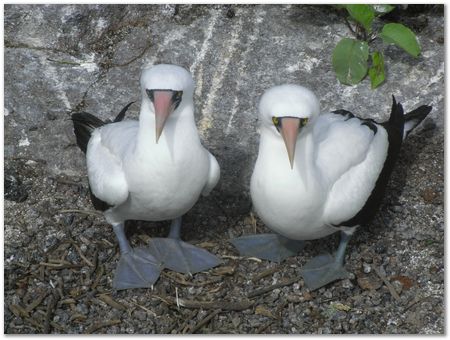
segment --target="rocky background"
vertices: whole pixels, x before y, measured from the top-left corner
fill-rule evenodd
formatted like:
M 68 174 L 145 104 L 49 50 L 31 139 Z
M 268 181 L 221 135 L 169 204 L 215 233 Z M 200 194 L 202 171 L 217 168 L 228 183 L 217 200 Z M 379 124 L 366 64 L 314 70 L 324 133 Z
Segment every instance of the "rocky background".
M 385 48 L 387 80 L 380 88 L 371 91 L 368 79 L 353 88 L 340 84 L 331 68 L 332 49 L 342 37 L 351 37 L 343 17 L 329 6 L 306 5 L 5 5 L 4 22 L 5 101 L 4 114 L 5 231 L 4 235 L 5 333 L 16 333 L 395 333 L 443 334 L 444 330 L 444 207 L 444 20 L 443 5 L 410 6 L 397 11 L 385 19 L 403 23 L 417 33 L 423 52 L 416 60 L 393 46 Z M 286 82 L 304 84 L 318 95 L 323 111 L 344 108 L 362 116 L 382 120 L 389 114 L 392 93 L 408 111 L 423 103 L 433 105 L 433 112 L 407 140 L 386 196 L 377 218 L 351 240 L 345 264 L 352 277 L 310 293 L 299 276 L 300 267 L 311 257 L 336 248 L 338 235 L 310 242 L 303 253 L 280 264 L 239 257 L 227 240 L 232 237 L 266 230 L 262 223 L 250 213 L 249 180 L 258 149 L 257 102 L 265 89 Z M 165 271 L 153 290 L 112 291 L 111 284 L 119 250 L 110 228 L 89 203 L 84 156 L 76 146 L 69 114 L 83 109 L 105 119 L 114 117 L 129 101 L 137 101 L 129 108 L 128 118 L 136 118 L 139 110 L 139 74 L 145 64 L 174 63 L 190 69 L 196 82 L 196 118 L 203 143 L 217 157 L 222 169 L 222 179 L 210 197 L 202 198 L 185 219 L 184 239 L 218 254 L 225 263 L 214 270 L 189 277 Z M 143 244 L 152 236 L 165 235 L 168 223 L 130 222 L 127 229 L 133 245 Z

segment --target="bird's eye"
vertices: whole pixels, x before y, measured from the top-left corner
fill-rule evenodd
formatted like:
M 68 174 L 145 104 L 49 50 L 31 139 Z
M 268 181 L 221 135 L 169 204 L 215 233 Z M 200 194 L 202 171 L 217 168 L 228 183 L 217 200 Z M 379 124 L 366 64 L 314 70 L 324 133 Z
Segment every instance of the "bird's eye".
M 279 118 L 274 116 L 273 118 L 272 116 L 272 121 L 275 126 L 279 126 L 280 122 L 280 119 Z
M 177 101 L 181 101 L 182 95 L 183 92 L 181 91 L 174 91 L 173 97 L 173 101 L 175 102 Z
M 308 118 L 304 118 L 300 119 L 300 127 L 304 127 L 308 122 Z
M 146 90 L 147 95 L 152 102 L 154 101 L 154 95 L 153 90 L 147 89 Z

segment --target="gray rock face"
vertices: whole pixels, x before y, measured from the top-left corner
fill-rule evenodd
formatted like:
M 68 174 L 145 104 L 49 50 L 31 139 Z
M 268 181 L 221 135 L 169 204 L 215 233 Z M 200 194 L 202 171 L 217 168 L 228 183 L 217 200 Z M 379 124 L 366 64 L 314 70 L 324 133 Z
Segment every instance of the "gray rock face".
M 411 256 L 405 244 L 415 237 L 415 242 L 432 239 L 443 240 L 443 202 L 435 202 L 443 193 L 444 78 L 444 19 L 439 9 L 426 14 L 427 23 L 417 33 L 423 52 L 416 60 L 393 46 L 384 49 L 388 81 L 376 90 L 371 90 L 368 78 L 356 86 L 349 87 L 339 83 L 332 69 L 331 58 L 333 48 L 342 37 L 351 37 L 343 18 L 328 6 L 278 5 L 5 5 L 4 25 L 5 29 L 5 102 L 4 115 L 5 137 L 5 164 L 16 158 L 36 161 L 46 167 L 46 176 L 64 175 L 82 178 L 86 175 L 84 156 L 75 144 L 70 114 L 83 109 L 104 119 L 114 117 L 129 101 L 137 101 L 130 108 L 126 119 L 137 119 L 140 105 L 139 77 L 142 68 L 148 64 L 167 63 L 178 64 L 190 70 L 196 82 L 195 102 L 198 127 L 204 144 L 217 158 L 221 166 L 222 178 L 210 198 L 201 199 L 194 210 L 210 215 L 204 224 L 220 233 L 226 233 L 230 226 L 212 218 L 217 215 L 239 218 L 249 213 L 251 204 L 248 192 L 250 177 L 257 154 L 259 140 L 257 106 L 260 97 L 268 87 L 284 83 L 296 83 L 311 88 L 320 100 L 322 110 L 347 109 L 360 116 L 383 120 L 389 115 L 392 93 L 407 111 L 421 104 L 433 104 L 433 110 L 426 122 L 414 132 L 392 181 L 401 183 L 405 178 L 412 184 L 401 194 L 400 186 L 392 185 L 397 197 L 394 207 L 400 207 L 400 212 L 385 211 L 385 224 L 398 226 L 398 235 L 391 231 L 380 241 L 373 240 L 370 247 L 386 249 L 383 254 L 392 252 L 394 241 L 406 249 L 406 257 Z M 423 325 L 409 331 L 430 333 L 442 331 L 441 319 L 431 326 Z M 328 324 L 320 332 L 340 332 L 354 326 Z M 417 254 L 411 276 L 421 272 L 425 255 Z M 241 322 L 240 332 L 249 332 L 259 327 L 259 319 L 249 328 L 249 319 Z M 317 332 L 300 326 L 291 324 L 283 332 Z M 6 233 L 11 241 L 23 226 L 15 226 Z M 373 234 L 365 232 L 354 242 L 363 242 Z M 243 231 L 235 224 L 228 234 L 238 234 Z M 388 324 L 390 333 L 405 332 L 395 328 L 396 324 Z M 436 268 L 441 268 L 443 262 L 437 257 L 432 262 Z M 436 283 L 432 294 L 441 294 L 443 288 Z M 425 204 L 420 195 L 428 186 L 432 188 L 426 194 Z M 20 183 L 11 179 L 8 186 L 15 189 Z M 9 203 L 8 208 L 18 209 L 19 203 Z M 362 261 L 355 250 L 351 259 Z M 349 280 L 343 292 L 353 287 Z M 70 198 L 72 203 L 79 202 L 75 196 Z M 351 323 L 363 327 L 363 321 Z M 146 318 L 141 312 L 138 320 Z M 81 188 L 79 193 L 88 196 Z
M 331 53 L 339 38 L 350 35 L 341 18 L 333 11 L 323 6 L 234 6 L 232 19 L 228 7 L 187 5 L 180 6 L 102 5 L 8 5 L 5 14 L 5 110 L 5 157 L 16 155 L 45 159 L 51 171 L 82 175 L 85 171 L 82 155 L 73 145 L 74 139 L 68 119 L 70 112 L 82 109 L 105 118 L 113 117 L 127 102 L 135 100 L 130 117 L 136 117 L 139 109 L 139 77 L 142 66 L 163 62 L 179 64 L 191 70 L 196 81 L 196 119 L 205 144 L 217 157 L 222 167 L 222 179 L 218 188 L 225 195 L 239 195 L 247 189 L 258 146 L 257 102 L 265 89 L 280 83 L 298 83 L 313 89 L 320 99 L 323 110 L 344 108 L 366 117 L 384 118 L 389 111 L 392 93 L 409 109 L 423 103 L 435 105 L 431 117 L 441 128 L 443 123 L 443 46 L 435 41 L 443 34 L 441 18 L 430 17 L 432 23 L 418 36 L 424 53 L 416 60 L 395 48 L 387 48 L 388 78 L 386 84 L 372 92 L 367 80 L 354 88 L 339 84 L 331 68 Z

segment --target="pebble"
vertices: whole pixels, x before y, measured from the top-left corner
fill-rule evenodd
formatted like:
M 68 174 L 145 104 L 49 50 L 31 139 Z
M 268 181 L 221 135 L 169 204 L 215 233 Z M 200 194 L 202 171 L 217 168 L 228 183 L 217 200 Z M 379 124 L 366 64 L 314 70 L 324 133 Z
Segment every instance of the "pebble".
M 145 321 L 147 318 L 147 313 L 144 311 L 140 310 L 136 310 L 134 313 L 134 317 L 139 320 L 141 321 Z
M 368 274 L 369 273 L 371 272 L 371 266 L 367 263 L 363 263 L 363 269 L 364 273 Z
M 354 286 L 350 280 L 348 279 L 346 279 L 342 281 L 342 287 L 346 289 L 352 289 Z

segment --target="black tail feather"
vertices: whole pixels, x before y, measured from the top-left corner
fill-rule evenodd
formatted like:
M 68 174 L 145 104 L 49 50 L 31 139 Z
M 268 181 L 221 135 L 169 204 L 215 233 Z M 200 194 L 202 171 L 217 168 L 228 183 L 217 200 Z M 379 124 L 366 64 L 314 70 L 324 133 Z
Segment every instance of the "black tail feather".
M 128 109 L 134 102 L 135 101 L 131 102 L 124 107 L 116 117 L 113 122 L 119 122 L 123 120 L 125 116 L 125 114 Z
M 405 117 L 404 138 L 406 138 L 410 132 L 420 124 L 432 110 L 432 106 L 424 105 L 421 106 L 406 114 Z
M 106 123 L 89 113 L 85 112 L 76 113 L 72 114 L 71 118 L 73 122 L 74 126 L 74 132 L 76 136 L 77 144 L 82 151 L 86 153 L 88 143 L 91 136 L 93 130 L 105 124 Z

